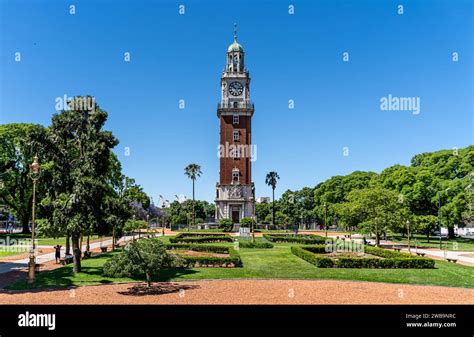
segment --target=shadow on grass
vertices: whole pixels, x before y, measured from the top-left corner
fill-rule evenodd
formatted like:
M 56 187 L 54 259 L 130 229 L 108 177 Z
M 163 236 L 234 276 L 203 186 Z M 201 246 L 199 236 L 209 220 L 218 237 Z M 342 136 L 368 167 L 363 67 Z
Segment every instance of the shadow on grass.
M 141 284 L 130 287 L 127 291 L 118 292 L 119 294 L 129 296 L 137 296 L 156 295 L 160 295 L 179 292 L 182 290 L 187 290 L 199 288 L 199 286 L 195 285 L 185 285 L 176 283 L 164 282 L 166 283 L 152 284 L 149 288 L 146 284 Z
M 31 291 L 31 292 L 42 291 L 47 291 L 64 290 L 64 288 L 69 288 L 83 285 L 98 284 L 111 284 L 117 282 L 125 282 L 144 281 L 146 276 L 138 274 L 128 277 L 124 279 L 120 278 L 116 280 L 112 278 L 104 276 L 102 266 L 82 266 L 80 274 L 74 274 L 72 265 L 59 268 L 38 274 L 34 284 L 29 284 L 24 280 L 17 281 L 5 287 L 6 293 L 14 294 L 16 292 L 8 292 L 12 290 Z M 161 270 L 159 275 L 153 275 L 153 282 L 166 282 L 173 278 L 188 274 L 196 273 L 197 271 L 179 268 Z

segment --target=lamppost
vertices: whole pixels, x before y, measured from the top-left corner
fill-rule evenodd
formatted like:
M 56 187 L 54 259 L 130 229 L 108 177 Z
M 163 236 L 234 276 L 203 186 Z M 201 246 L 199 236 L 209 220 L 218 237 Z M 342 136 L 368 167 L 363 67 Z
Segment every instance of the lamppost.
M 28 277 L 27 282 L 30 284 L 34 283 L 35 279 L 35 270 L 36 266 L 35 255 L 35 223 L 36 189 L 36 183 L 39 177 L 40 169 L 41 169 L 40 165 L 38 161 L 38 156 L 35 154 L 33 162 L 30 166 L 30 177 L 33 182 L 32 219 L 31 235 L 32 243 L 32 248 L 30 252 L 29 262 L 28 267 Z
M 408 219 L 406 223 L 407 228 L 408 240 L 408 251 L 411 255 L 410 242 L 410 223 Z

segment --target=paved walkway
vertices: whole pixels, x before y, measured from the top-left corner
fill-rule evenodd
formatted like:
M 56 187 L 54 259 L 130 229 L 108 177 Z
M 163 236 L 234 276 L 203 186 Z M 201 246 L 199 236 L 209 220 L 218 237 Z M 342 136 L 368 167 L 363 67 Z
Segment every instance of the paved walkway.
M 29 258 L 24 258 L 20 259 L 6 262 L 0 262 L 0 274 L 23 269 L 28 267 Z M 55 260 L 55 252 L 49 253 L 36 256 L 36 263 L 41 264 Z M 89 246 L 91 250 L 102 247 L 112 246 L 112 239 L 107 239 L 107 240 L 91 242 Z M 133 239 L 133 236 L 125 236 L 120 238 L 117 243 L 124 243 L 128 242 Z M 65 253 L 65 247 L 61 247 L 61 256 L 64 257 Z M 81 251 L 85 251 L 87 244 L 83 244 Z M 52 248 L 55 246 L 41 246 L 40 248 Z M 155 236 L 162 236 L 162 233 L 156 233 Z M 141 238 L 145 236 L 144 234 L 141 234 Z M 139 237 L 138 233 L 135 238 Z
M 419 247 L 416 251 L 419 253 L 423 253 L 427 255 L 444 259 L 448 258 L 451 259 L 455 259 L 459 262 L 464 262 L 474 266 L 474 252 L 464 251 L 445 251 L 437 249 L 419 249 Z M 411 253 L 415 255 L 415 249 L 412 246 Z M 403 251 L 408 252 L 408 249 L 402 249 Z
M 21 259 L 7 262 L 4 263 L 0 262 L 0 274 L 22 269 L 28 267 L 29 258 L 25 258 Z M 36 263 L 40 264 L 55 260 L 55 252 L 49 253 L 36 256 Z M 108 246 L 112 244 L 112 240 L 110 238 L 109 240 L 105 240 L 101 242 L 94 242 L 90 243 L 90 250 L 104 246 Z M 65 256 L 65 249 L 64 246 L 61 250 L 61 256 Z M 83 244 L 82 251 L 85 251 L 86 247 L 86 244 Z M 54 246 L 43 246 L 43 248 L 50 248 Z
M 438 248 L 420 249 L 419 247 L 416 251 L 414 246 L 411 246 L 411 254 L 415 254 L 415 251 L 419 253 L 423 253 L 429 256 L 445 260 L 446 258 L 455 259 L 463 264 L 470 266 L 474 266 L 474 251 L 457 251 L 447 250 L 447 251 L 436 249 Z M 406 244 L 402 244 L 393 242 L 388 240 L 381 240 L 380 243 L 383 244 L 392 244 L 396 246 L 407 246 Z M 372 244 L 375 244 L 375 240 L 368 240 L 366 241 Z M 357 238 L 353 241 L 360 243 L 362 240 Z M 401 250 L 408 253 L 408 248 L 402 248 Z M 342 236 L 333 234 L 329 237 L 336 238 L 336 236 Z

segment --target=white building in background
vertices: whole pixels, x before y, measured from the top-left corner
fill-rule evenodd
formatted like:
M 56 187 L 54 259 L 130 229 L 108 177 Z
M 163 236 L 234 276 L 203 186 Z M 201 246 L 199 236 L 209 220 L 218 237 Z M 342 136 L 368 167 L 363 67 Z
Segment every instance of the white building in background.
M 270 203 L 271 200 L 270 197 L 258 197 L 256 200 L 257 203 Z

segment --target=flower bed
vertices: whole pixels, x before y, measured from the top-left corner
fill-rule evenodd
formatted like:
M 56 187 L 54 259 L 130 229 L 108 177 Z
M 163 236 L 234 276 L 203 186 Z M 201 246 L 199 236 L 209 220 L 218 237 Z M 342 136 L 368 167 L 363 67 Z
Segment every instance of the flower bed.
M 233 247 L 192 244 L 185 243 L 183 244 L 167 244 L 167 250 L 189 250 L 199 252 L 208 252 L 222 254 L 228 254 L 227 257 L 198 256 L 181 255 L 185 262 L 185 267 L 218 267 L 225 268 L 240 267 L 242 266 L 242 262 L 238 253 Z
M 435 267 L 435 261 L 429 258 L 413 256 L 405 253 L 395 252 L 375 247 L 364 246 L 365 253 L 372 255 L 377 257 L 348 257 L 347 255 L 336 258 L 329 257 L 325 245 L 318 245 L 314 246 L 295 246 L 291 247 L 291 253 L 320 268 L 374 268 L 395 269 L 399 268 L 404 269 L 431 269 Z
M 216 234 L 210 233 L 181 233 L 169 239 L 171 243 L 201 243 L 225 242 L 234 242 L 231 236 L 227 234 L 215 233 Z

